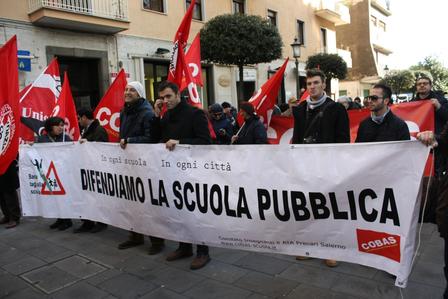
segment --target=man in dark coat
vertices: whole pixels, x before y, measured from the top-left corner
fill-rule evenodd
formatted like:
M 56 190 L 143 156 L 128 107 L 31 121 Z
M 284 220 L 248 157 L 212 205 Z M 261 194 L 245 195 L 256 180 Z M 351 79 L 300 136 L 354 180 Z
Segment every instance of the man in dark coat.
M 307 100 L 292 108 L 292 112 L 294 119 L 294 126 L 292 143 L 299 144 L 326 143 L 350 143 L 349 126 L 349 122 L 348 115 L 344 106 L 339 103 L 334 102 L 331 98 L 327 97 L 325 90 L 326 77 L 322 71 L 317 69 L 312 69 L 307 71 L 306 78 L 307 89 L 310 96 Z M 336 260 L 325 260 L 326 266 L 333 267 L 337 266 Z M 304 259 L 304 257 L 297 257 L 297 259 Z
M 373 88 L 371 94 L 368 98 L 368 107 L 371 112 L 371 116 L 365 119 L 360 123 L 357 135 L 356 142 L 374 142 L 389 141 L 410 140 L 410 135 L 408 127 L 405 122 L 393 113 L 388 106 L 391 96 L 392 91 L 387 85 L 377 84 Z
M 152 131 L 154 140 L 165 144 L 168 150 L 174 150 L 177 144 L 211 144 L 210 132 L 208 128 L 208 122 L 205 114 L 203 110 L 193 107 L 180 98 L 180 93 L 177 85 L 171 82 L 166 81 L 159 84 L 159 98 L 155 103 L 155 117 L 152 124 Z M 197 255 L 190 265 L 190 269 L 194 270 L 204 267 L 210 260 L 208 245 L 197 245 Z M 192 256 L 193 255 L 192 244 L 186 243 L 180 243 L 178 249 L 167 256 L 166 260 L 171 261 Z M 163 104 L 166 104 L 167 112 L 160 118 Z
M 442 96 L 432 91 L 432 79 L 426 76 L 419 76 L 416 81 L 416 97 L 411 101 L 431 101 L 434 107 L 435 113 L 434 126 L 436 135 L 440 135 L 444 127 L 448 120 L 448 101 Z M 424 177 L 423 182 L 422 196 L 426 195 L 426 191 L 429 187 L 429 195 L 424 198 L 428 201 L 427 205 L 428 207 L 424 215 L 423 222 L 435 222 L 435 216 L 434 212 L 437 202 L 437 198 L 439 181 L 448 169 L 448 158 L 439 147 L 433 148 L 434 158 L 434 170 L 435 176 L 431 181 L 428 177 Z M 428 187 L 429 181 L 432 184 Z M 422 200 L 422 207 L 424 203 L 424 200 Z
M 84 108 L 80 108 L 77 112 L 78 116 L 79 124 L 83 129 L 80 142 L 108 142 L 108 135 L 106 131 L 100 124 L 98 120 L 94 118 L 93 113 L 91 109 Z M 78 233 L 87 232 L 96 233 L 101 231 L 107 228 L 107 224 L 92 221 L 88 220 L 82 220 L 83 224 L 78 228 L 74 230 L 74 233 Z
M 151 121 L 154 116 L 154 113 L 152 107 L 144 97 L 145 93 L 143 85 L 140 82 L 134 81 L 133 82 L 129 82 L 125 89 L 125 105 L 120 114 L 120 130 L 119 135 L 121 148 L 125 149 L 128 143 L 151 143 Z M 130 232 L 129 239 L 118 246 L 119 249 L 125 249 L 144 244 L 144 235 L 134 232 Z M 148 253 L 151 255 L 161 252 L 164 246 L 164 240 L 160 238 L 150 236 L 151 242 L 151 246 Z
M 6 224 L 5 228 L 7 229 L 16 227 L 19 223 L 21 214 L 20 208 L 19 201 L 16 189 L 19 188 L 19 180 L 18 176 L 17 163 L 15 159 L 10 165 L 4 174 L 0 175 L 0 207 L 4 217 L 0 220 L 0 224 Z
M 435 134 L 440 135 L 444 127 L 448 120 L 448 101 L 442 96 L 435 93 L 432 89 L 432 81 L 429 77 L 425 76 L 420 76 L 416 81 L 416 97 L 410 101 L 420 101 L 424 100 L 431 101 L 434 107 L 435 113 Z M 436 177 L 440 176 L 443 172 L 447 170 L 447 164 L 448 158 L 442 153 L 440 153 L 440 149 L 435 148 L 434 152 L 435 158 L 435 165 L 434 163 Z
M 254 108 L 252 104 L 248 102 L 243 102 L 240 106 L 240 113 L 242 113 L 244 120 L 244 122 L 240 129 L 238 133 L 232 137 L 232 144 L 267 144 L 267 135 L 266 128 L 260 120 L 259 116 L 255 114 Z
M 294 117 L 294 128 L 293 132 L 292 143 L 296 144 L 309 143 L 341 143 L 350 142 L 349 127 L 349 121 L 347 112 L 343 105 L 335 102 L 325 94 L 325 76 L 322 71 L 315 69 L 307 71 L 307 87 L 310 97 L 291 110 Z
M 226 116 L 221 105 L 216 103 L 209 107 L 209 113 L 211 118 L 210 120 L 214 131 L 216 136 L 216 144 L 230 144 L 231 138 L 233 134 L 233 127 L 230 119 L 226 117 Z

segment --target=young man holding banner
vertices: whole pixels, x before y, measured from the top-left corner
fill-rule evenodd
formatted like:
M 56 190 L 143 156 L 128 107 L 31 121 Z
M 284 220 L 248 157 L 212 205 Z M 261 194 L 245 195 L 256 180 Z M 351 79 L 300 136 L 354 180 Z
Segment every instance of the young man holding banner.
M 208 128 L 208 122 L 204 111 L 188 104 L 185 100 L 181 100 L 178 86 L 172 82 L 166 81 L 159 84 L 159 98 L 155 103 L 155 117 L 152 124 L 152 132 L 154 141 L 165 143 L 167 149 L 171 151 L 174 150 L 177 144 L 211 144 L 210 132 Z M 194 270 L 204 267 L 210 260 L 208 245 L 197 245 L 197 255 L 190 265 L 190 269 Z M 181 242 L 177 250 L 169 254 L 165 260 L 172 261 L 193 256 L 192 244 Z M 166 104 L 168 111 L 160 118 L 163 104 Z
M 306 77 L 307 90 L 310 96 L 305 101 L 301 102 L 298 106 L 292 107 L 292 112 L 294 119 L 294 127 L 292 143 L 297 144 L 330 143 L 350 143 L 349 124 L 349 120 L 346 110 L 343 105 L 335 102 L 325 94 L 326 78 L 322 71 L 317 69 L 312 69 L 307 71 Z M 337 266 L 336 260 L 325 260 L 326 266 L 333 267 Z M 297 257 L 298 261 L 307 257 Z

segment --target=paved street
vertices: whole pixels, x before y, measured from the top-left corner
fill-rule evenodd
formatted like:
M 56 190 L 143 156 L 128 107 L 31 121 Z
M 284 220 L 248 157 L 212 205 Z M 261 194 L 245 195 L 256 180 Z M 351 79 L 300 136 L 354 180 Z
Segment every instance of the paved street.
M 146 245 L 122 251 L 117 249 L 117 244 L 126 239 L 127 235 L 125 231 L 114 228 L 95 234 L 89 233 L 73 234 L 72 229 L 62 232 L 49 230 L 48 226 L 53 220 L 38 218 L 24 218 L 20 226 L 10 231 L 0 227 L 0 298 L 82 298 L 86 299 L 99 298 L 206 298 L 378 298 L 401 298 L 399 289 L 394 287 L 392 276 L 375 269 L 343 262 L 337 268 L 329 269 L 319 260 L 296 261 L 294 257 L 270 254 L 261 254 L 216 248 L 211 249 L 212 261 L 204 269 L 189 271 L 190 259 L 166 263 L 164 256 L 177 245 L 170 241 L 163 254 L 148 256 L 149 239 Z M 441 298 L 444 290 L 443 263 L 443 244 L 437 233 L 434 225 L 425 225 L 422 234 L 422 248 L 408 286 L 403 292 L 403 298 Z

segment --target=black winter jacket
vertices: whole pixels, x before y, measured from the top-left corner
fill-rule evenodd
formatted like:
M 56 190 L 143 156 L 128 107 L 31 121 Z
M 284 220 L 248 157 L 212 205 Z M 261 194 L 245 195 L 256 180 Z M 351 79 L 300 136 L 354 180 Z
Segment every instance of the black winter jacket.
M 255 115 L 244 121 L 246 122 L 244 124 L 241 128 L 241 130 L 238 135 L 238 138 L 235 144 L 267 144 L 267 133 L 265 128 L 263 124 L 260 120 L 259 116 Z
M 389 111 L 381 124 L 378 124 L 369 117 L 363 120 L 360 124 L 357 135 L 356 142 L 374 142 L 391 141 L 410 140 L 410 135 L 408 127 L 405 122 L 390 111 Z
M 294 117 L 294 127 L 292 143 L 297 144 L 303 144 L 305 137 L 311 137 L 314 141 L 313 143 L 350 143 L 349 122 L 348 115 L 344 106 L 339 103 L 334 102 L 331 98 L 327 98 L 324 104 L 312 110 L 307 108 L 307 102 L 305 101 L 293 108 L 292 112 Z M 320 118 L 313 123 L 315 116 Z
M 174 108 L 166 112 L 162 119 L 154 117 L 151 126 L 153 142 L 160 142 L 164 143 L 171 139 L 178 140 L 182 144 L 211 144 L 210 132 L 208 126 L 208 121 L 203 110 L 199 109 L 188 104 L 185 100 L 181 100 L 181 102 Z
M 125 106 L 120 113 L 120 131 L 119 133 L 120 139 L 127 139 L 128 143 L 151 143 L 151 121 L 154 116 L 154 113 L 152 108 L 148 101 L 143 98 L 141 98 L 137 100 L 137 102 L 133 103 L 129 106 Z
M 108 142 L 108 135 L 105 129 L 102 127 L 97 119 L 95 119 L 86 130 L 83 131 L 82 136 L 81 138 L 86 139 L 88 140 L 86 141 Z

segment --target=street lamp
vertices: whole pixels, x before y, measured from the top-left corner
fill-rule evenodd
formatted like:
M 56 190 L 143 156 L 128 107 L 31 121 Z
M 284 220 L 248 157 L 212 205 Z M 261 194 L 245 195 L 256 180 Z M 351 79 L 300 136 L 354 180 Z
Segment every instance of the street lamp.
M 301 54 L 301 48 L 302 44 L 299 42 L 297 36 L 296 38 L 295 36 L 294 41 L 291 45 L 293 53 L 293 57 L 295 58 L 296 74 L 296 89 L 297 99 L 301 98 L 300 97 L 300 86 L 299 67 L 299 63 L 298 58 L 300 58 Z
M 388 73 L 389 69 L 387 65 L 385 65 L 384 69 L 383 69 L 386 75 Z

